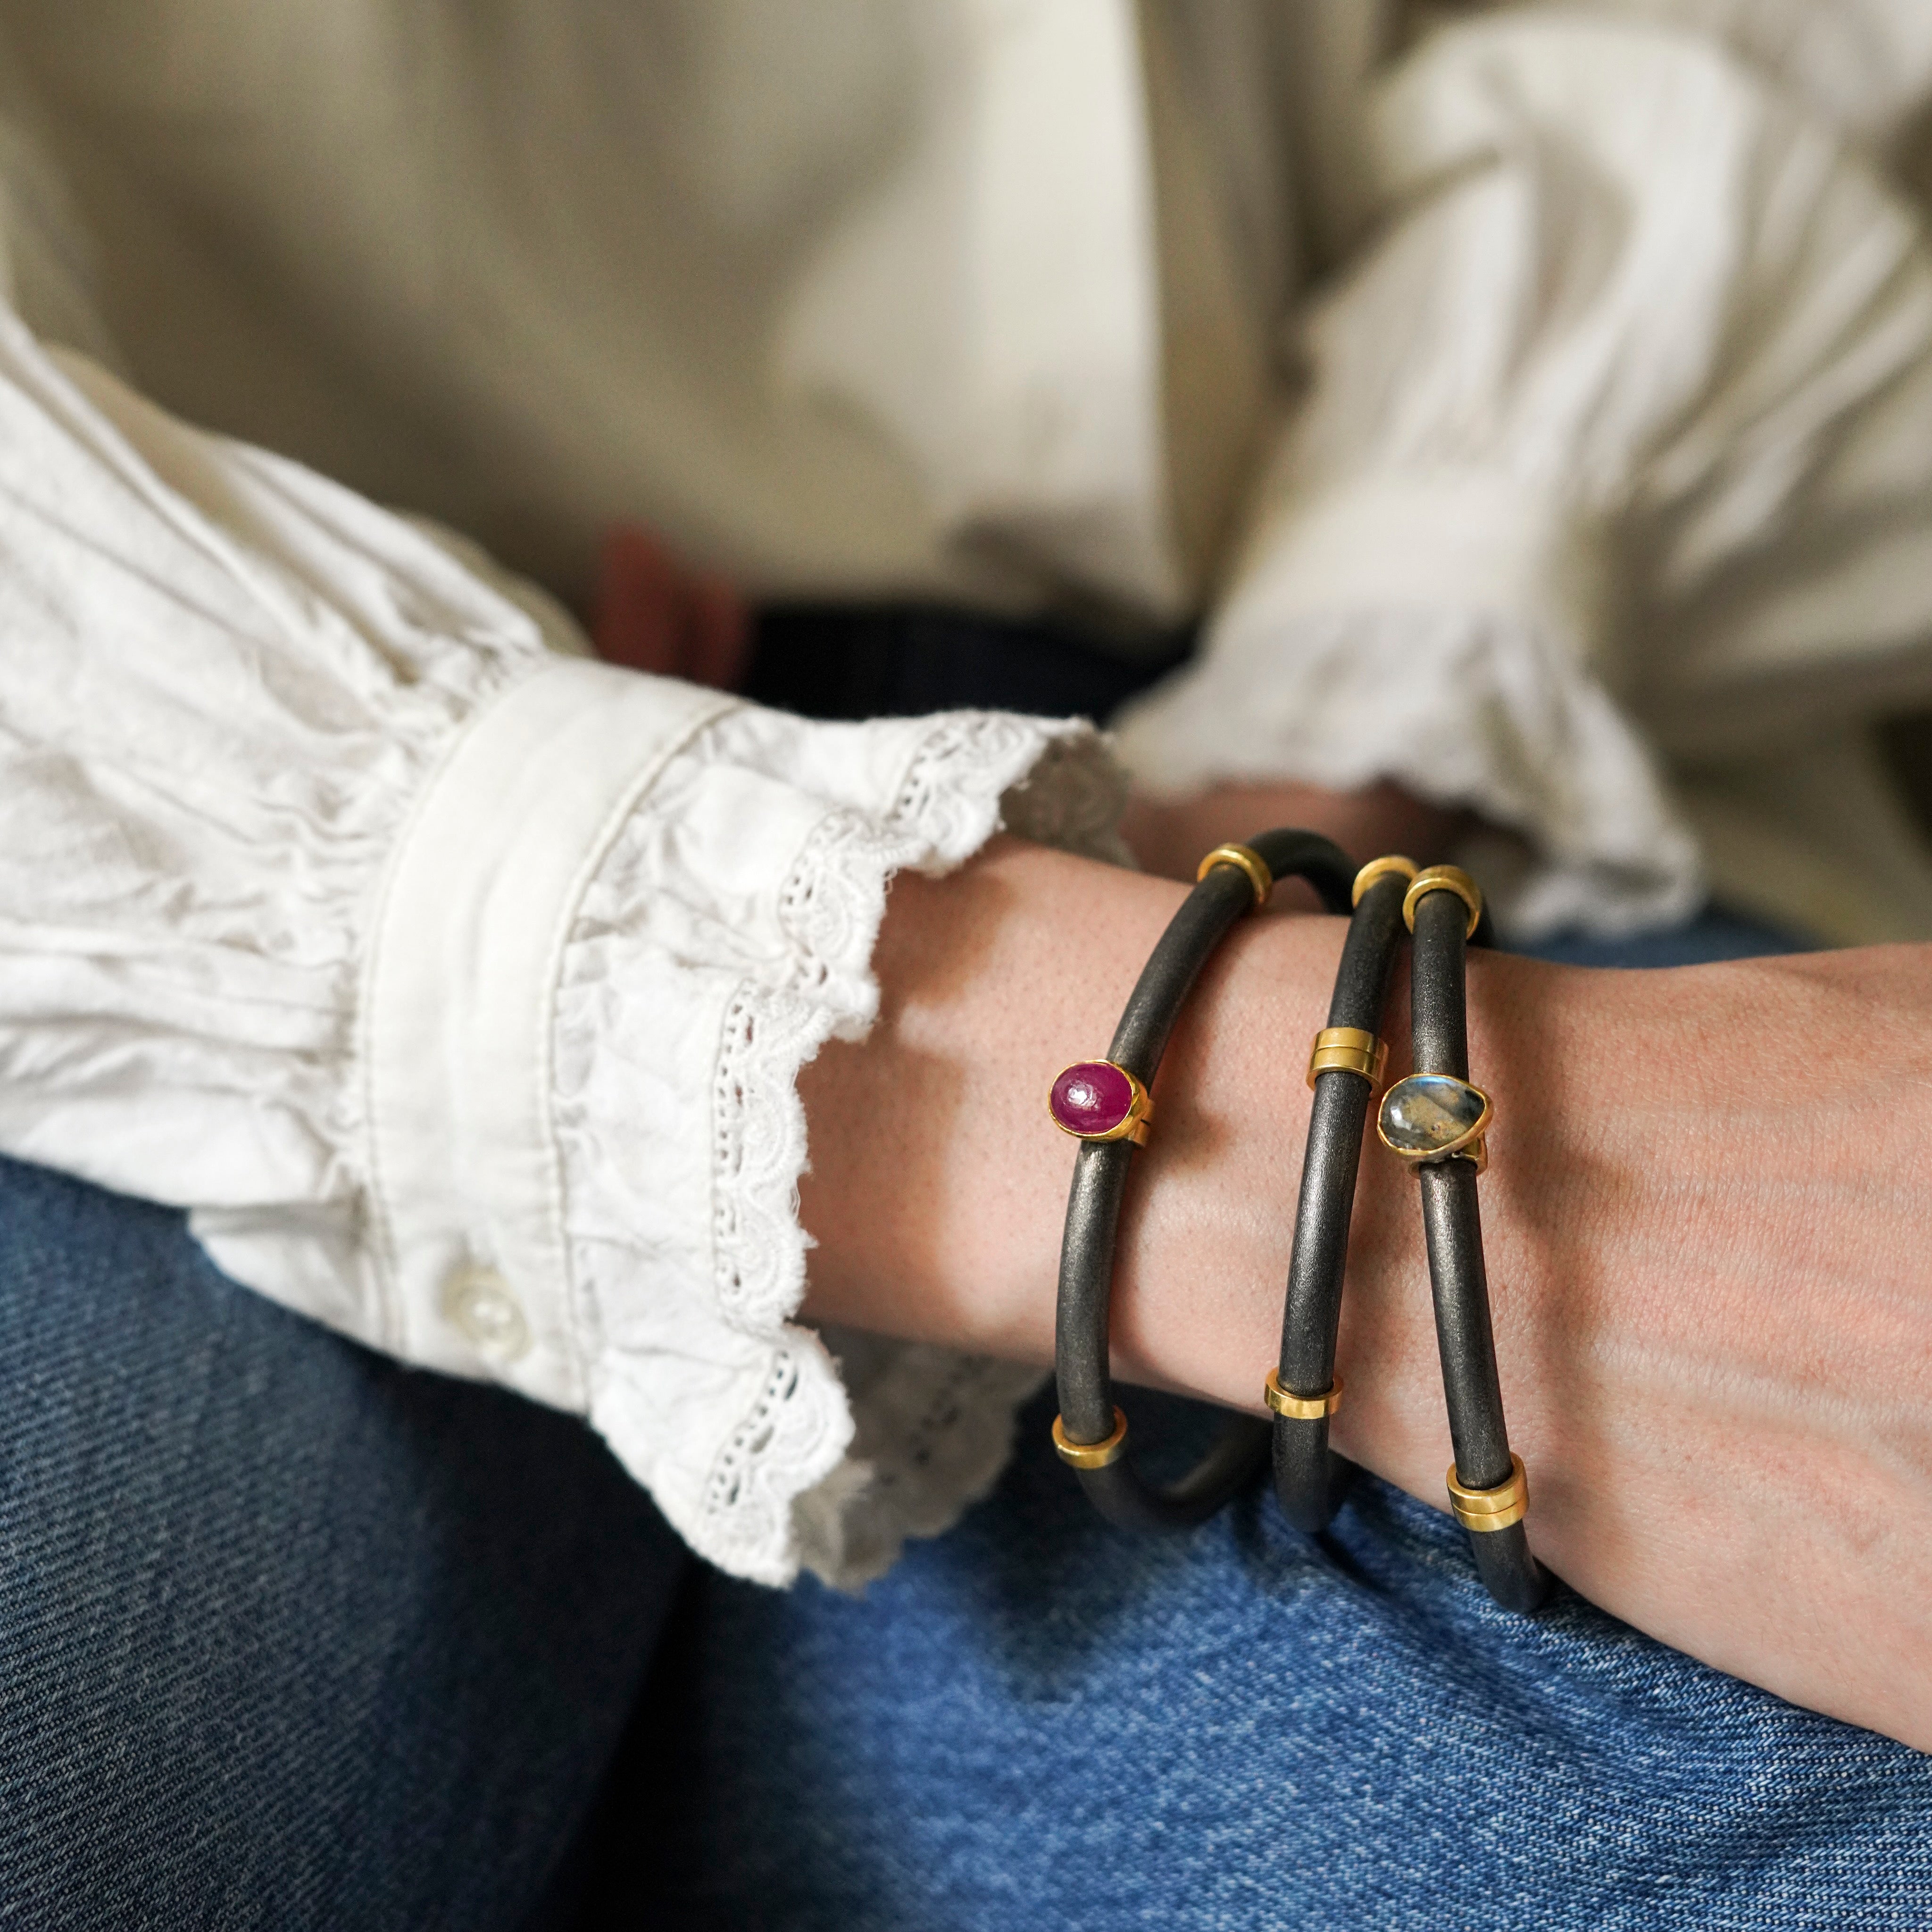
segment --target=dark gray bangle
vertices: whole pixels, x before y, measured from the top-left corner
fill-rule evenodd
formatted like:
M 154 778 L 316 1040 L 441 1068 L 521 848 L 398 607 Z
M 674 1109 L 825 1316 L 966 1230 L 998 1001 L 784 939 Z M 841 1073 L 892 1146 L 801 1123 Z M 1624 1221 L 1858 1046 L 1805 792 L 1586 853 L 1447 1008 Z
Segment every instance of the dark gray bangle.
M 1481 1579 L 1496 1601 L 1513 1611 L 1534 1610 L 1546 1596 L 1550 1581 L 1529 1549 L 1523 1522 L 1527 1508 L 1526 1472 L 1509 1446 L 1497 1371 L 1478 1198 L 1492 1111 L 1488 1096 L 1468 1082 L 1465 947 L 1487 941 L 1487 923 L 1480 890 L 1460 868 L 1441 866 L 1420 873 L 1407 889 L 1402 910 L 1413 934 L 1412 988 L 1414 1072 L 1388 1090 L 1377 1118 L 1379 1138 L 1418 1172 L 1447 1407 L 1455 1460 L 1447 1477 L 1453 1511 L 1467 1532 Z
M 1314 1090 L 1283 1309 L 1280 1359 L 1263 1391 L 1273 1415 L 1273 1464 L 1276 1495 L 1289 1521 L 1310 1533 L 1325 1528 L 1343 1499 L 1356 1471 L 1328 1448 L 1329 1421 L 1343 1393 L 1334 1361 L 1351 1224 L 1369 1101 L 1380 1082 L 1387 1048 L 1379 1035 L 1387 992 L 1403 928 L 1403 895 L 1418 870 L 1413 862 L 1394 855 L 1372 861 L 1357 874 L 1352 891 L 1354 908 L 1324 1028 L 1316 1037 L 1307 1078 Z
M 1141 1477 L 1128 1451 L 1126 1418 L 1114 1402 L 1109 1353 L 1111 1286 L 1118 1218 L 1134 1147 L 1144 1142 L 1154 1108 L 1150 1091 L 1164 1048 L 1194 982 L 1220 941 L 1244 914 L 1264 905 L 1277 880 L 1304 878 L 1330 911 L 1348 910 L 1352 868 L 1338 848 L 1314 832 L 1277 830 L 1241 846 L 1218 847 L 1202 860 L 1197 884 L 1161 936 L 1128 1001 L 1105 1060 L 1076 1063 L 1054 1081 L 1048 1111 L 1061 1130 L 1081 1139 L 1068 1204 L 1058 1281 L 1055 1367 L 1061 1411 L 1053 1426 L 1054 1443 L 1100 1512 L 1118 1526 L 1136 1529 L 1186 1528 L 1213 1514 L 1258 1467 L 1270 1439 L 1268 1425 L 1245 1416 L 1230 1417 L 1216 1442 L 1194 1469 L 1172 1486 L 1156 1486 Z

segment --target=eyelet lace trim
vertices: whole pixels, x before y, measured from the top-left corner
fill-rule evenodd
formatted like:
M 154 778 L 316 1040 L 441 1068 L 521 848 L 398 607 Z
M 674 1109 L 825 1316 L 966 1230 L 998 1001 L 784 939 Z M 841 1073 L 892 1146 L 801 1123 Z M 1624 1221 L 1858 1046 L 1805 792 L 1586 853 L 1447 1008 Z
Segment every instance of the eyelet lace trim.
M 797 1217 L 797 1182 L 806 1161 L 805 1116 L 796 1090 L 798 1070 L 828 1037 L 858 1038 L 876 1016 L 879 992 L 869 966 L 892 872 L 912 866 L 940 872 L 960 864 L 1004 823 L 1027 836 L 1113 854 L 1112 831 L 1121 800 L 1119 778 L 1085 735 L 1071 740 L 1036 723 L 995 714 L 944 718 L 912 759 L 891 811 L 880 820 L 848 810 L 828 814 L 802 851 L 780 896 L 781 920 L 794 952 L 788 985 L 742 987 L 728 1014 L 714 1091 L 714 1280 L 718 1306 L 733 1323 L 756 1331 L 776 1325 L 795 1311 L 803 1294 L 807 1238 Z M 850 1583 L 887 1568 L 915 1521 L 929 1534 L 952 1520 L 998 1472 L 1010 1438 L 1011 1379 L 988 1378 L 940 1350 L 920 1358 L 929 1380 L 918 1443 L 866 1466 L 813 1467 L 794 1445 L 831 1439 L 822 1416 L 747 1454 L 734 1432 L 706 1485 L 702 1546 L 766 1547 L 780 1534 L 831 1580 Z M 783 1402 L 847 1410 L 846 1392 L 831 1376 L 796 1376 Z M 831 1476 L 838 1479 L 806 1510 L 810 1537 L 768 1520 L 773 1503 L 811 1496 Z M 940 1504 L 920 1480 L 943 1472 L 953 1478 Z M 991 1414 L 967 1398 L 981 1390 L 994 1396 Z M 958 1454 L 941 1454 L 938 1444 L 950 1434 Z
M 788 1582 L 797 1566 L 791 1520 L 794 1500 L 802 1490 L 826 1481 L 841 1466 L 854 1430 L 836 1367 L 817 1336 L 788 1326 L 772 1349 L 766 1382 L 751 1408 L 729 1434 L 712 1465 L 692 1540 L 708 1559 L 734 1574 L 764 1581 Z
M 709 1275 L 685 1280 L 679 1313 L 664 1316 L 666 1346 L 704 1322 L 740 1359 L 748 1342 L 768 1352 L 750 1406 L 684 1415 L 682 1442 L 659 1444 L 669 1424 L 644 1412 L 642 1385 L 616 1361 L 596 1382 L 592 1417 L 647 1481 L 664 1465 L 692 1466 L 691 1431 L 715 1424 L 718 1432 L 697 1490 L 676 1496 L 656 1484 L 659 1502 L 698 1552 L 737 1575 L 787 1582 L 803 1559 L 832 1581 L 852 1584 L 886 1568 L 908 1533 L 934 1533 L 989 1484 L 1005 1459 L 1012 1407 L 1038 1380 L 1033 1372 L 867 1340 L 884 1356 L 855 1402 L 820 1339 L 791 1321 L 804 1292 L 808 1239 L 797 1219 L 797 1186 L 807 1154 L 797 1070 L 829 1037 L 862 1037 L 878 1010 L 870 962 L 892 873 L 909 866 L 938 873 L 960 864 L 1003 824 L 1025 836 L 1112 860 L 1123 856 L 1114 832 L 1124 783 L 1103 744 L 1088 728 L 987 713 L 939 716 L 915 745 L 886 810 L 830 806 L 799 849 L 777 894 L 783 956 L 743 972 L 724 1003 L 710 1090 L 711 1139 L 708 1254 L 688 1256 Z M 582 1328 L 614 1357 L 652 1344 L 664 1259 L 613 1267 L 610 1208 L 579 1199 L 568 1210 L 579 1291 L 603 1306 L 583 1312 Z M 580 1120 L 560 1105 L 568 1196 L 598 1186 L 600 1168 L 622 1144 L 623 1122 Z M 612 998 L 610 958 L 566 958 L 559 1028 L 613 1023 L 592 994 Z M 634 851 L 599 871 L 637 893 L 654 872 Z M 848 1457 L 856 1427 L 866 1451 Z
M 829 1478 L 797 1498 L 793 1509 L 803 1564 L 828 1580 L 854 1588 L 882 1574 L 896 1559 L 908 1536 L 937 1534 L 993 1486 L 1012 1450 L 1015 1412 L 1042 1384 L 1042 1372 L 935 1348 L 832 1331 L 826 1336 L 844 1372 L 856 1426 L 848 1456 Z

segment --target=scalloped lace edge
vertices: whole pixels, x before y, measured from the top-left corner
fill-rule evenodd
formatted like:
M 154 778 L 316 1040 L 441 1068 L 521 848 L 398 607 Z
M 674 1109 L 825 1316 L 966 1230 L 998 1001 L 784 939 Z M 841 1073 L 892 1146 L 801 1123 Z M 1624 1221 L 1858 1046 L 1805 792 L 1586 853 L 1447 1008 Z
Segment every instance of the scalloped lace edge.
M 862 1038 L 876 1014 L 879 994 L 870 964 L 892 874 L 908 866 L 939 874 L 963 863 L 998 829 L 1118 862 L 1126 856 L 1115 830 L 1125 786 L 1106 742 L 1089 727 L 992 713 L 942 716 L 914 749 L 888 812 L 831 809 L 806 842 L 781 890 L 781 919 L 791 955 L 782 976 L 740 982 L 727 1005 L 712 1088 L 712 1285 L 718 1316 L 745 1339 L 768 1344 L 758 1396 L 723 1433 L 692 1514 L 667 1510 L 696 1552 L 735 1574 L 772 1584 L 789 1582 L 803 1563 L 831 1582 L 851 1587 L 888 1568 L 908 1534 L 934 1534 L 989 1486 L 1006 1458 L 1015 1406 L 1039 1382 L 1037 1372 L 886 1342 L 869 1345 L 894 1360 L 855 1402 L 821 1339 L 791 1320 L 803 1296 L 808 1238 L 798 1220 L 798 1184 L 808 1156 L 797 1072 L 829 1037 Z M 632 1432 L 621 1364 L 598 1376 L 592 1420 L 617 1447 Z
M 845 1379 L 856 1429 L 846 1459 L 825 1480 L 796 1497 L 793 1510 L 803 1566 L 836 1586 L 856 1590 L 885 1573 L 898 1558 L 908 1537 L 939 1534 L 994 1486 L 1012 1451 L 1016 1410 L 1042 1384 L 1046 1371 L 928 1347 L 831 1332 L 824 1338 L 835 1352 Z

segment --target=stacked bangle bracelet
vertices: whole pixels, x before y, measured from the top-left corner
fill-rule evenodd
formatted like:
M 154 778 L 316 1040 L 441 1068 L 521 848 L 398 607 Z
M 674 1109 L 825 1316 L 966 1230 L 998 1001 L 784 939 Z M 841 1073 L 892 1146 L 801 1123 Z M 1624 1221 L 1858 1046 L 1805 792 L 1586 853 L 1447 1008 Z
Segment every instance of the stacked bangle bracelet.
M 1324 1028 L 1316 1035 L 1306 1076 L 1314 1090 L 1282 1316 L 1280 1362 L 1268 1378 L 1264 1396 L 1273 1416 L 1273 1461 L 1276 1494 L 1290 1522 L 1311 1533 L 1326 1528 L 1354 1474 L 1354 1467 L 1329 1450 L 1329 1421 L 1343 1394 L 1334 1360 L 1351 1222 L 1369 1100 L 1381 1080 L 1387 1050 L 1378 1030 L 1403 922 L 1403 896 L 1418 869 L 1408 859 L 1390 856 L 1372 861 L 1355 875 L 1352 894 L 1354 908 Z
M 1412 933 L 1412 996 L 1414 1073 L 1388 1088 L 1378 1111 L 1378 1134 L 1385 1146 L 1417 1170 L 1454 1462 L 1447 1474 L 1452 1510 L 1468 1534 L 1478 1570 L 1493 1598 L 1508 1610 L 1531 1611 L 1544 1600 L 1549 1580 L 1529 1550 L 1523 1523 L 1528 1501 L 1526 1471 L 1509 1446 L 1497 1371 L 1478 1200 L 1478 1180 L 1486 1163 L 1486 1138 L 1493 1112 L 1488 1096 L 1469 1083 L 1466 1038 L 1466 946 L 1487 939 L 1482 895 L 1466 873 L 1443 866 L 1418 873 L 1406 888 L 1401 911 Z
M 1414 1071 L 1387 1090 L 1376 1118 L 1378 1138 L 1418 1174 L 1454 1462 L 1447 1474 L 1450 1498 L 1488 1591 L 1505 1608 L 1528 1612 L 1544 1600 L 1549 1581 L 1527 1544 L 1526 1472 L 1509 1447 L 1496 1361 L 1477 1194 L 1493 1108 L 1467 1076 L 1466 945 L 1488 942 L 1480 891 L 1460 869 L 1384 856 L 1353 874 L 1340 850 L 1317 834 L 1283 830 L 1210 852 L 1134 987 L 1106 1059 L 1075 1064 L 1054 1081 L 1048 1105 L 1055 1124 L 1079 1140 L 1063 1240 L 1057 1304 L 1055 1446 L 1102 1516 L 1130 1529 L 1179 1528 L 1204 1520 L 1247 1480 L 1272 1439 L 1276 1492 L 1291 1521 L 1312 1532 L 1328 1525 L 1354 1472 L 1328 1447 L 1329 1423 L 1343 1392 L 1334 1361 L 1354 1197 L 1368 1105 L 1384 1070 L 1382 1013 L 1403 926 L 1412 933 L 1412 1001 Z M 1147 1141 L 1154 1110 L 1150 1091 L 1164 1048 L 1190 990 L 1216 946 L 1244 914 L 1264 905 L 1277 880 L 1305 878 L 1330 911 L 1352 914 L 1325 1027 L 1315 1037 L 1306 1076 L 1314 1093 L 1284 1306 L 1280 1356 L 1264 1389 L 1272 1424 L 1232 1417 L 1207 1454 L 1175 1484 L 1156 1487 L 1141 1475 L 1129 1453 L 1127 1419 L 1114 1402 L 1108 1357 L 1115 1234 L 1133 1149 Z
M 1218 1509 L 1257 1467 L 1269 1442 L 1268 1426 L 1245 1417 L 1232 1417 L 1202 1460 L 1175 1484 L 1157 1487 L 1141 1476 L 1128 1451 L 1126 1418 L 1114 1403 L 1109 1361 L 1111 1291 L 1117 1226 L 1133 1149 L 1146 1141 L 1154 1110 L 1150 1092 L 1162 1052 L 1191 988 L 1216 946 L 1244 914 L 1264 905 L 1277 880 L 1296 876 L 1308 881 L 1330 911 L 1345 912 L 1350 904 L 1351 866 L 1337 847 L 1315 833 L 1282 830 L 1210 852 L 1200 864 L 1197 884 L 1162 934 L 1130 998 L 1105 1060 L 1076 1063 L 1054 1081 L 1048 1105 L 1056 1125 L 1080 1140 L 1065 1223 L 1058 1286 L 1055 1364 L 1060 1411 L 1052 1432 L 1058 1453 L 1075 1468 L 1091 1502 L 1112 1522 L 1132 1529 L 1178 1528 L 1200 1522 Z

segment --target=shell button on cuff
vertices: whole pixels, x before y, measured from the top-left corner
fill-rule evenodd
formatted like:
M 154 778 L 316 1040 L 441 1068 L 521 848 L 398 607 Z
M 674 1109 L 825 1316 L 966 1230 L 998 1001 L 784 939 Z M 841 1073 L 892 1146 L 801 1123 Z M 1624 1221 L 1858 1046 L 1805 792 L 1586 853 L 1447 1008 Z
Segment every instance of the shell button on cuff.
M 532 1338 L 524 1314 L 502 1276 L 492 1268 L 470 1264 L 454 1270 L 444 1283 L 440 1299 L 445 1318 L 485 1357 L 502 1364 L 514 1361 L 527 1352 Z

